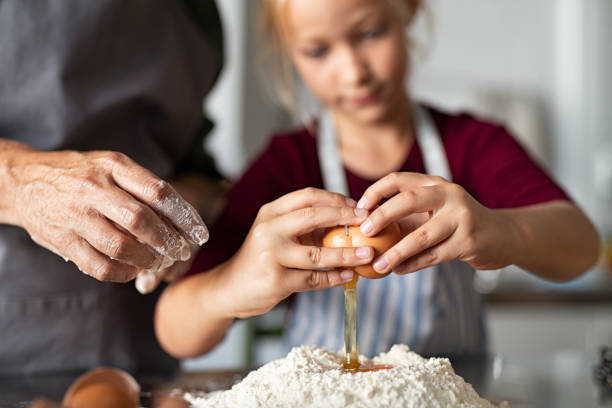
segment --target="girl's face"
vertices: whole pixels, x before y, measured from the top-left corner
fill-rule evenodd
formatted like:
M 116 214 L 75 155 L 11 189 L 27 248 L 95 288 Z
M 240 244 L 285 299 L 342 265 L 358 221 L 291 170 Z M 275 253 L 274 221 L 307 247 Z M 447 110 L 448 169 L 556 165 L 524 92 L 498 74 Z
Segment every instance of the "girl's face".
M 289 0 L 285 12 L 287 27 L 287 46 L 295 66 L 309 88 L 328 109 L 362 123 L 374 124 L 389 119 L 405 100 L 404 80 L 407 67 L 407 46 L 403 22 L 386 1 L 376 0 Z

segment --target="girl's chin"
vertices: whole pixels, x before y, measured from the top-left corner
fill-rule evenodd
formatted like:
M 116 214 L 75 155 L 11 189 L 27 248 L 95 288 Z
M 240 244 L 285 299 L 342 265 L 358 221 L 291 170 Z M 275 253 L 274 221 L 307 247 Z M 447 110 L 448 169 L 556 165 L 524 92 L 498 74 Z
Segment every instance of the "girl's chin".
M 381 123 L 387 121 L 390 116 L 388 110 L 373 106 L 371 107 L 366 107 L 355 109 L 351 109 L 347 114 L 355 121 L 361 123 L 365 125 L 373 125 Z

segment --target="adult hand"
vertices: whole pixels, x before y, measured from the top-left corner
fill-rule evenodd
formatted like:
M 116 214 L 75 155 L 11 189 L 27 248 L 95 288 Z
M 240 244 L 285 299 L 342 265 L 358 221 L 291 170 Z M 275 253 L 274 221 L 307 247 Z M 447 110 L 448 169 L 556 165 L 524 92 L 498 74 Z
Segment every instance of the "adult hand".
M 484 207 L 459 185 L 447 181 L 443 178 L 416 173 L 392 173 L 376 182 L 367 189 L 358 204 L 358 208 L 373 210 L 369 217 L 362 223 L 360 228 L 365 235 L 373 236 L 394 220 L 399 223 L 404 238 L 374 261 L 373 268 L 382 274 L 392 270 L 400 274 L 418 271 L 424 268 L 455 259 L 466 262 L 476 269 L 496 269 L 510 264 L 503 250 L 515 232 L 512 222 L 501 212 Z M 382 198 L 389 198 L 386 202 L 376 208 Z
M 219 275 L 222 280 L 221 287 L 227 287 L 232 299 L 225 306 L 229 316 L 243 318 L 267 312 L 283 299 L 296 292 L 333 287 L 352 281 L 353 271 L 341 269 L 371 262 L 373 251 L 371 247 L 353 248 L 325 248 L 315 245 L 314 233 L 328 227 L 340 225 L 358 225 L 367 215 L 368 211 L 354 208 L 356 203 L 342 195 L 312 188 L 307 188 L 286 195 L 262 207 L 243 245 L 234 258 L 226 263 Z M 335 270 L 321 270 L 328 268 L 340 268 Z
M 202 216 L 206 222 L 210 224 L 214 222 L 222 210 L 229 187 L 225 181 L 218 182 L 205 178 L 200 175 L 193 173 L 182 173 L 177 177 L 172 180 L 172 185 L 177 192 L 196 208 L 198 214 Z M 159 271 L 154 268 L 150 270 L 139 273 L 136 279 L 136 286 L 141 293 L 147 293 L 151 291 L 163 280 L 167 282 L 172 282 L 185 273 L 190 267 L 193 256 L 198 251 L 199 245 L 190 244 L 191 256 L 188 261 L 178 261 L 174 262 L 170 259 L 166 257 L 163 263 L 159 268 Z
M 41 152 L 33 149 L 19 152 L 10 162 L 9 171 L 12 193 L 13 223 L 25 229 L 36 243 L 75 263 L 83 272 L 101 281 L 125 282 L 134 279 L 140 272 L 147 271 L 156 275 L 137 285 L 141 291 L 148 291 L 170 272 L 175 261 L 188 261 L 192 252 L 190 245 L 201 245 L 208 240 L 208 231 L 197 212 L 168 184 L 121 153 L 104 151 L 84 152 L 69 151 Z
M 137 289 L 144 294 L 151 292 L 163 281 L 170 283 L 176 280 L 184 274 L 190 267 L 195 256 L 199 249 L 200 245 L 192 244 L 190 242 L 190 255 L 188 259 L 184 261 L 180 260 L 175 261 L 163 255 L 160 262 L 155 264 L 152 268 L 139 272 L 136 278 L 135 283 Z

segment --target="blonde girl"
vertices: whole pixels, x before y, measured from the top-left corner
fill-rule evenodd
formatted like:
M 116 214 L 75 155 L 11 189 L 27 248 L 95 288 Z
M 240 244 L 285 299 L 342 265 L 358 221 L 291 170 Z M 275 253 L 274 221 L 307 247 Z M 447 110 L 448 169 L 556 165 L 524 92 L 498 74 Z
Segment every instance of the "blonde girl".
M 487 354 L 483 306 L 472 284 L 474 269 L 494 269 L 513 264 L 547 280 L 565 281 L 580 275 L 597 260 L 599 240 L 588 219 L 503 128 L 463 114 L 450 114 L 413 102 L 404 85 L 409 70 L 410 48 L 405 33 L 423 5 L 418 0 L 263 0 L 261 4 L 263 33 L 269 47 L 266 57 L 277 69 L 271 72 L 279 81 L 279 99 L 291 110 L 299 109 L 294 80 L 296 73 L 323 108 L 315 121 L 304 128 L 275 136 L 235 186 L 220 219 L 192 269 L 195 274 L 168 288 L 158 304 L 156 323 L 158 336 L 165 349 L 178 356 L 197 355 L 216 345 L 234 319 L 263 313 L 294 292 L 292 311 L 286 329 L 289 344 L 315 344 L 337 350 L 342 347 L 342 284 L 352 277 L 350 266 L 373 261 L 378 272 L 396 272 L 381 280 L 361 280 L 358 286 L 360 351 L 369 356 L 388 349 L 393 343 L 404 343 L 422 354 L 473 358 Z M 393 221 L 400 224 L 404 239 L 374 260 L 371 248 L 339 249 L 320 248 L 322 228 L 347 224 L 360 225 L 361 231 L 372 236 Z

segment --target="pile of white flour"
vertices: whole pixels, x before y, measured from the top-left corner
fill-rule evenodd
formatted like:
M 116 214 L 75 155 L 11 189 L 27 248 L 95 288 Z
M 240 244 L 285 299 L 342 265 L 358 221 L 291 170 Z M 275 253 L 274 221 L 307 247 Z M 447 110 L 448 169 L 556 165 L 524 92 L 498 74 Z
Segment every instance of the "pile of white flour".
M 433 358 L 425 359 L 413 352 L 406 345 L 394 345 L 388 353 L 383 353 L 371 360 L 360 355 L 362 365 L 377 364 L 394 365 L 392 369 L 364 372 L 350 373 L 342 370 L 343 355 L 320 348 L 304 346 L 294 348 L 285 358 L 273 361 L 254 371 L 229 390 L 206 394 L 187 393 L 183 396 L 194 408 L 275 407 L 371 407 L 495 407 L 490 402 L 479 397 L 471 385 L 455 374 L 448 359 Z

